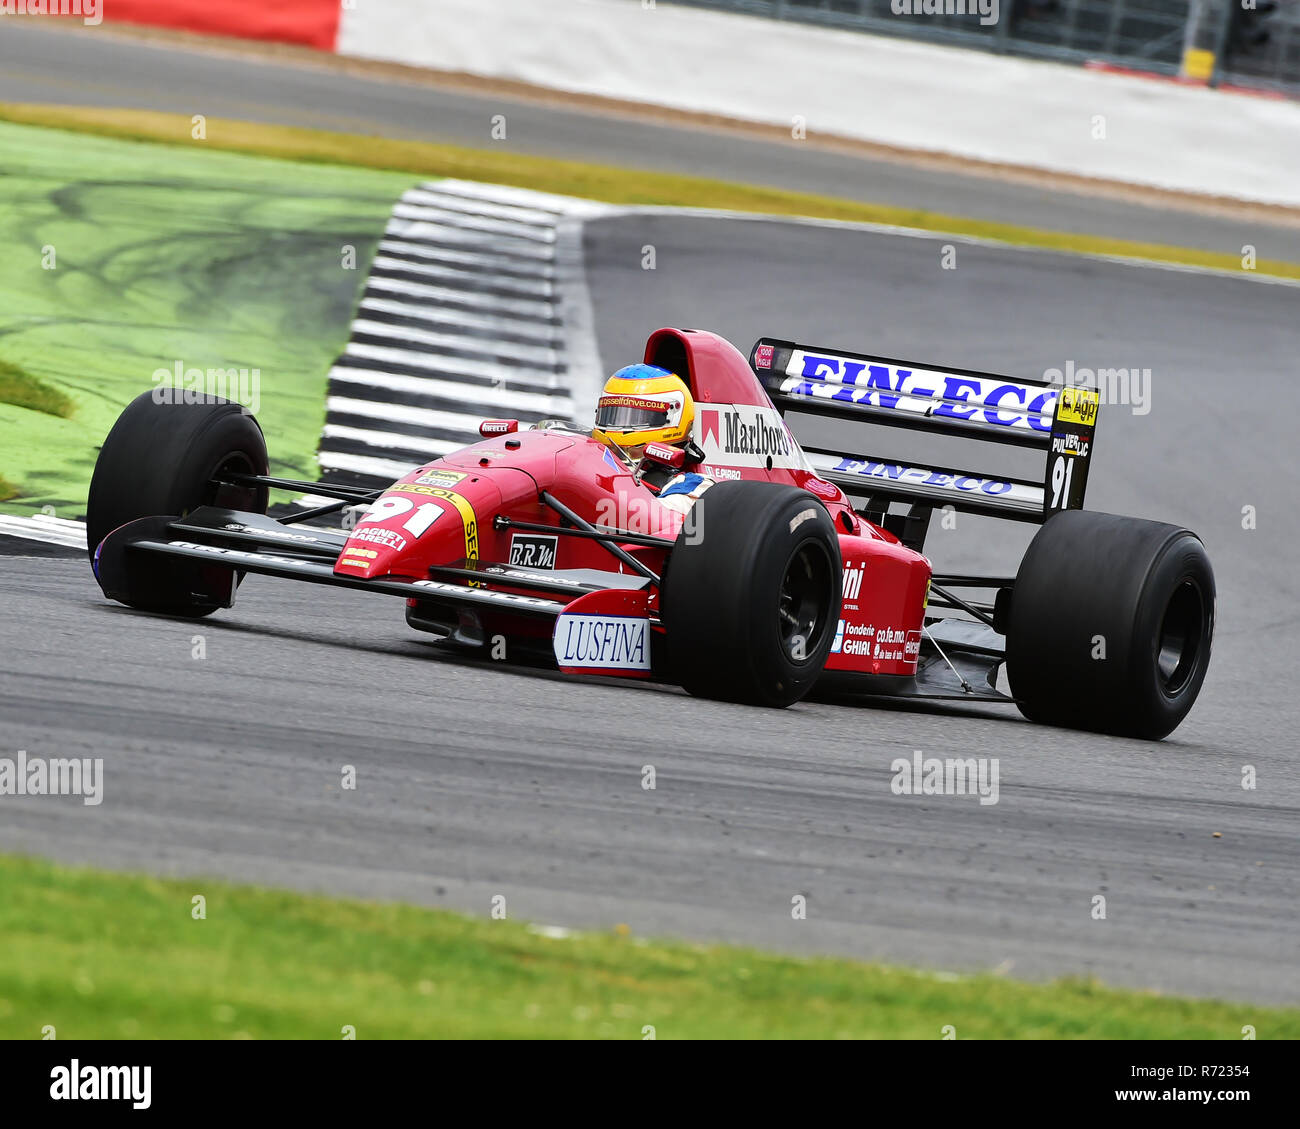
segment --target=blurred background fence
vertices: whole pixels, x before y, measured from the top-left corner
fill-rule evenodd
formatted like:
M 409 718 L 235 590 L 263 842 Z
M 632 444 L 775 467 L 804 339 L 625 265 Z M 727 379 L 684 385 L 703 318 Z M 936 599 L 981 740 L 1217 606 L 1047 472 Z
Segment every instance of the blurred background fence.
M 671 0 L 676 3 L 949 44 L 1025 56 L 1074 62 L 1097 61 L 1169 75 L 1181 73 L 1189 46 L 1213 53 L 1208 65 L 1214 82 L 1274 88 L 1300 95 L 1300 0 L 997 0 L 996 21 L 981 23 L 980 9 L 992 15 L 988 0 L 845 0 Z M 926 14 L 925 9 L 952 9 L 964 6 L 966 14 Z

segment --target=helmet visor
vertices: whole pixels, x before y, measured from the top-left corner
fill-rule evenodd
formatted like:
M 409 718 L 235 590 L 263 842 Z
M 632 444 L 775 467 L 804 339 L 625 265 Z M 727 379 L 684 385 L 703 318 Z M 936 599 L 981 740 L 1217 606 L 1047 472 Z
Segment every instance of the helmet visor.
M 604 396 L 599 399 L 596 415 L 596 426 L 599 430 L 617 432 L 637 432 L 666 427 L 669 423 L 669 417 L 672 406 L 667 403 L 630 396 Z

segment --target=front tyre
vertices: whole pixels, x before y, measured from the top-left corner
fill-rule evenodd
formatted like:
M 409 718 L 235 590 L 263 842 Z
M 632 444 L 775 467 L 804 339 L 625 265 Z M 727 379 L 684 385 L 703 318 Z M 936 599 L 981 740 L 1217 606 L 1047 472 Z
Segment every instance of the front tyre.
M 116 549 L 100 559 L 101 543 L 117 528 L 144 518 L 183 516 L 202 506 L 218 506 L 265 515 L 268 502 L 267 489 L 219 485 L 217 480 L 227 473 L 267 475 L 269 465 L 264 436 L 256 420 L 237 404 L 208 395 L 189 402 L 158 401 L 156 391 L 140 394 L 121 414 L 100 449 L 89 491 L 86 516 L 88 551 L 101 586 L 110 597 L 140 610 L 199 617 L 222 606 L 211 593 L 233 591 L 234 570 L 175 561 L 145 561 L 137 554 Z
M 665 576 L 662 610 L 671 673 L 691 695 L 782 708 L 802 699 L 820 677 L 833 642 L 841 594 L 841 561 L 837 534 L 825 507 L 812 495 L 795 487 L 757 482 L 735 481 L 715 484 L 697 500 L 671 552 Z

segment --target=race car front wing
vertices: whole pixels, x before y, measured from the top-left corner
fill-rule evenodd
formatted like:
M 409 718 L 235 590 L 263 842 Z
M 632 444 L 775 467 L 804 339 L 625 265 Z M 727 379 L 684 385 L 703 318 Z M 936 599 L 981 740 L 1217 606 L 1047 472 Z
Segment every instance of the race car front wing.
M 427 601 L 452 608 L 491 610 L 555 619 L 576 597 L 611 588 L 638 589 L 649 583 L 646 578 L 584 570 L 542 572 L 511 566 L 486 564 L 472 570 L 449 567 L 433 570 L 448 579 L 391 577 L 368 579 L 338 575 L 333 563 L 346 542 L 340 534 L 321 530 L 291 531 L 278 521 L 256 514 L 205 506 L 183 518 L 166 516 L 144 518 L 115 530 L 96 553 L 96 574 L 107 595 L 113 596 L 115 570 L 121 554 L 150 554 L 214 565 L 217 572 L 264 575 Z M 484 587 L 487 583 L 563 595 L 560 599 Z M 233 588 L 207 593 L 223 606 L 233 606 Z

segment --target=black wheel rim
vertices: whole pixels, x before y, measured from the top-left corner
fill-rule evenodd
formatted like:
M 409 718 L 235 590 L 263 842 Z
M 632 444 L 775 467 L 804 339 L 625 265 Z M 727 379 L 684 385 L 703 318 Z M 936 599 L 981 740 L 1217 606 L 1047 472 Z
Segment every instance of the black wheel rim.
M 817 542 L 806 542 L 794 551 L 786 567 L 781 586 L 778 627 L 783 652 L 792 663 L 803 664 L 816 655 L 825 635 L 830 618 L 830 607 L 833 584 L 833 570 L 829 556 L 824 546 Z
M 237 486 L 218 481 L 226 475 L 234 474 L 253 475 L 260 473 L 248 456 L 242 452 L 235 452 L 226 458 L 214 472 L 205 490 L 201 504 L 248 512 L 264 512 L 266 491 L 259 488 Z
M 1191 578 L 1182 581 L 1174 591 L 1165 610 L 1156 644 L 1155 658 L 1159 683 L 1166 697 L 1175 697 L 1186 687 L 1197 666 L 1204 643 L 1206 616 L 1204 596 L 1199 586 Z

